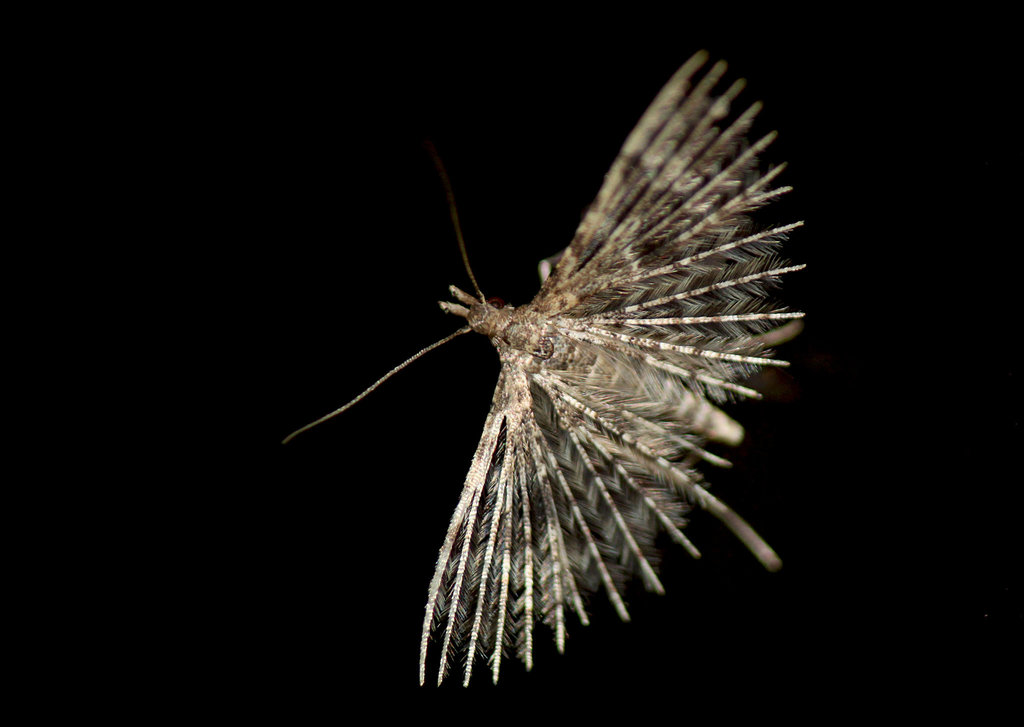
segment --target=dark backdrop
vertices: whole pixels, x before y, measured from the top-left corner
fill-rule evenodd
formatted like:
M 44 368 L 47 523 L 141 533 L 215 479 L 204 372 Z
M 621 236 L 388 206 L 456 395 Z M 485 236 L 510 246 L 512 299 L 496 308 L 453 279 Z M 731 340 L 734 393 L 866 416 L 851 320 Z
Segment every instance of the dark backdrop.
M 763 159 L 790 164 L 780 181 L 796 189 L 761 220 L 807 220 L 785 249 L 808 269 L 787 279 L 781 298 L 808 313 L 805 332 L 780 352 L 793 366 L 761 381 L 767 400 L 732 409 L 748 429 L 730 472 L 707 472 L 716 492 L 747 518 L 782 555 L 784 569 L 769 575 L 710 517 L 697 516 L 689 533 L 706 554 L 700 563 L 673 549 L 664 556 L 665 597 L 629 591 L 633 623 L 621 624 L 602 597 L 592 599 L 592 625 L 571 624 L 566 655 L 559 656 L 541 627 L 533 673 L 506 659 L 500 687 L 612 687 L 624 695 L 746 690 L 767 683 L 780 703 L 796 703 L 809 690 L 901 690 L 910 674 L 958 675 L 991 669 L 1012 647 L 1021 625 L 1020 561 L 1016 551 L 1018 412 L 1014 275 L 1019 268 L 1017 174 L 1022 158 L 1006 83 L 1020 68 L 983 15 L 943 26 L 878 17 L 755 20 L 674 16 L 556 26 L 530 18 L 479 21 L 455 30 L 436 18 L 394 19 L 234 17 L 194 23 L 154 79 L 169 95 L 160 152 L 173 193 L 164 222 L 172 258 L 186 270 L 181 298 L 199 313 L 187 363 L 207 398 L 188 418 L 208 462 L 193 468 L 178 495 L 185 530 L 170 558 L 179 587 L 167 613 L 187 647 L 170 646 L 168 663 L 190 662 L 183 689 L 229 687 L 316 704 L 378 691 L 413 692 L 427 585 L 490 401 L 499 363 L 483 337 L 465 336 L 419 361 L 348 413 L 282 447 L 285 434 L 347 401 L 403 359 L 460 325 L 437 308 L 451 282 L 468 289 L 439 182 L 421 142 L 434 141 L 452 178 L 473 267 L 484 291 L 520 305 L 537 291 L 536 262 L 564 247 L 627 133 L 673 70 L 702 47 L 749 81 L 742 98 L 766 102 L 756 129 L 781 133 Z M 473 687 L 492 688 L 480 664 Z

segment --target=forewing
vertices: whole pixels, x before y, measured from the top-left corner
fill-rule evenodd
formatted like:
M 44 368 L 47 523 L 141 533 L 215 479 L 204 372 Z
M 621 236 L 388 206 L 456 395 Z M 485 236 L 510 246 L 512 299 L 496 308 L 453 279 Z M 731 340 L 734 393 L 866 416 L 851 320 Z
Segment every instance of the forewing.
M 612 309 L 616 302 L 634 302 L 652 290 L 699 286 L 708 273 L 734 278 L 772 269 L 771 248 L 792 226 L 764 231 L 758 239 L 737 243 L 752 234 L 746 214 L 788 189 L 769 187 L 782 166 L 760 175 L 756 168 L 757 156 L 775 137 L 771 133 L 750 146 L 745 137 L 761 105 L 752 105 L 726 125 L 733 102 L 745 84 L 738 80 L 718 95 L 712 94 L 726 67 L 721 61 L 699 76 L 708 56 L 700 52 L 683 65 L 664 87 L 628 137 L 570 243 L 530 306 L 540 313 L 579 316 Z M 727 263 L 748 263 L 729 270 Z

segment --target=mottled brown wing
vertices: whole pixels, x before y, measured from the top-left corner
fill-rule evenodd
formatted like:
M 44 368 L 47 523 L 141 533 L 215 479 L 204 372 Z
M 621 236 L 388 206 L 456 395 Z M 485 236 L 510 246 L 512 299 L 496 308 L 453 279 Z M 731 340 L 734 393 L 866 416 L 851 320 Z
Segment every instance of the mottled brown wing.
M 768 189 L 781 166 L 760 177 L 755 158 L 775 137 L 771 133 L 748 147 L 745 136 L 761 104 L 755 103 L 726 126 L 718 125 L 730 116 L 730 106 L 745 84 L 738 80 L 717 96 L 711 93 L 727 68 L 723 62 L 716 63 L 701 77 L 695 76 L 707 61 L 707 54 L 701 51 L 679 69 L 654 100 L 627 139 L 607 175 L 597 197 L 586 212 L 572 241 L 529 307 L 544 314 L 583 315 L 596 309 L 587 303 L 602 293 L 623 301 L 643 295 L 643 291 L 676 282 L 688 272 L 680 262 L 704 253 L 692 263 L 693 271 L 701 274 L 710 268 L 725 271 L 724 263 L 747 260 L 770 248 L 769 244 L 794 226 L 773 230 L 744 245 L 727 247 L 750 229 L 745 214 L 788 189 Z M 718 257 L 707 253 L 716 247 L 726 247 Z M 736 265 L 737 273 L 750 274 L 751 270 Z M 598 302 L 601 309 L 608 310 L 607 300 Z

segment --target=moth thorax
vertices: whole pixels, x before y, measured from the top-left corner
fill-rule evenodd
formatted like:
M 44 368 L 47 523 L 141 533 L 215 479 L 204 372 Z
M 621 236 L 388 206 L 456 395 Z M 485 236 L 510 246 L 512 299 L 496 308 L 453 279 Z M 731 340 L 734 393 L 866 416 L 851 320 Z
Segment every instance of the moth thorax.
M 546 333 L 543 327 L 532 321 L 518 321 L 514 320 L 506 327 L 503 337 L 510 347 L 530 354 L 538 359 L 547 360 L 554 354 L 554 345 L 550 337 Z

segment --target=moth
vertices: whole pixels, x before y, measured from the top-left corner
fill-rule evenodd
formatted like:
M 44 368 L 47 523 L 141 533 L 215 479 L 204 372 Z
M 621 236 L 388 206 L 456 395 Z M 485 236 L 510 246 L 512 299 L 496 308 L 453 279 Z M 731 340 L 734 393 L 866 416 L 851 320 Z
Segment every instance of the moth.
M 690 510 L 707 510 L 737 536 L 769 571 L 781 567 L 780 558 L 745 520 L 709 491 L 697 465 L 726 466 L 729 462 L 707 448 L 713 444 L 737 445 L 745 433 L 718 405 L 759 393 L 742 382 L 761 367 L 787 365 L 770 356 L 769 347 L 786 337 L 803 313 L 787 311 L 767 296 L 782 275 L 802 269 L 779 258 L 779 245 L 801 222 L 759 229 L 748 215 L 791 188 L 771 186 L 784 164 L 759 173 L 757 157 L 774 139 L 774 132 L 749 144 L 746 135 L 761 105 L 757 102 L 736 116 L 730 110 L 744 84 L 741 80 L 715 93 L 727 66 L 700 51 L 674 74 L 630 133 L 568 247 L 553 261 L 543 262 L 541 291 L 528 304 L 516 307 L 483 295 L 469 267 L 453 203 L 450 207 L 474 294 L 450 286 L 454 301 L 440 303 L 445 312 L 467 320 L 464 327 L 401 364 L 351 402 L 289 437 L 342 412 L 419 356 L 471 330 L 489 337 L 502 363 L 491 407 L 430 582 L 420 643 L 419 681 L 426 682 L 428 652 L 436 645 L 438 685 L 460 660 L 467 685 L 479 656 L 497 683 L 504 655 L 514 655 L 532 669 L 534 642 L 541 624 L 552 631 L 558 652 L 564 651 L 570 613 L 586 626 L 585 593 L 603 590 L 621 619 L 630 620 L 621 592 L 628 579 L 638 576 L 649 591 L 664 593 L 655 568 L 655 538 L 662 531 L 696 558 L 701 554 L 682 530 Z M 452 188 L 440 167 L 449 198 Z

